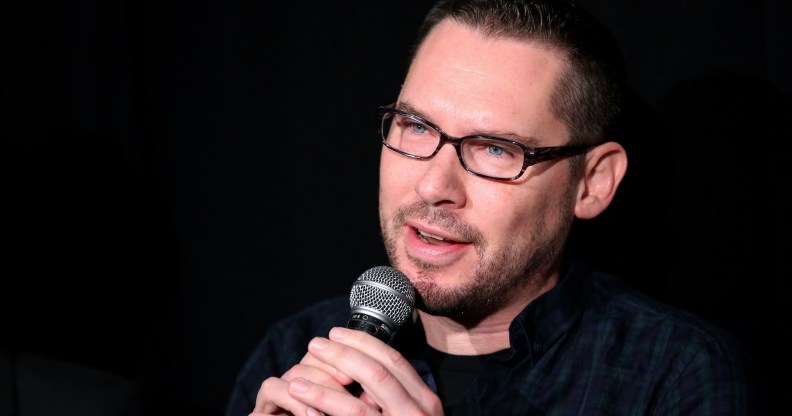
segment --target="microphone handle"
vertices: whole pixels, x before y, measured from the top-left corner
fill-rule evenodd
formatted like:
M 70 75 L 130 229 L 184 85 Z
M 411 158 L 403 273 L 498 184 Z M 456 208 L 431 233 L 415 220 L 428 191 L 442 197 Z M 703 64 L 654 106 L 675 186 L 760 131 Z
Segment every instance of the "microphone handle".
M 377 338 L 386 343 L 388 343 L 392 334 L 392 330 L 382 321 L 374 316 L 358 312 L 353 312 L 350 317 L 347 324 L 347 328 L 353 329 L 365 332 Z
M 384 343 L 388 343 L 392 334 L 391 328 L 382 321 L 374 316 L 358 312 L 352 312 L 347 324 L 347 328 L 361 331 L 369 334 L 379 339 Z M 356 397 L 359 397 L 363 390 L 359 383 L 354 382 L 346 386 L 346 390 Z

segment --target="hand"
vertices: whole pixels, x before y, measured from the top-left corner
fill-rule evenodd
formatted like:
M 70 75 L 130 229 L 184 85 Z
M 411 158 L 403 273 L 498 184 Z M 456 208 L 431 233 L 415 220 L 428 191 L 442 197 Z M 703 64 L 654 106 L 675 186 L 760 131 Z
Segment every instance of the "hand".
M 300 363 L 294 366 L 280 377 L 270 377 L 263 382 L 256 399 L 256 405 L 250 416 L 267 415 L 301 415 L 318 416 L 322 413 L 293 397 L 289 392 L 289 388 L 297 388 L 308 381 L 342 392 L 346 392 L 345 386 L 353 383 L 353 380 L 340 373 L 332 367 L 327 365 L 316 359 L 308 352 L 303 358 Z
M 329 339 L 315 338 L 309 345 L 309 352 L 303 360 L 280 379 L 269 379 L 262 384 L 254 414 L 316 414 L 320 411 L 332 415 L 376 415 L 381 414 L 442 415 L 442 405 L 435 393 L 426 385 L 406 359 L 400 353 L 379 340 L 363 332 L 340 328 L 335 328 L 330 332 Z M 358 398 L 351 394 L 343 387 L 354 380 L 361 385 L 363 392 Z
M 364 392 L 358 397 L 342 393 L 319 383 L 306 382 L 298 385 L 299 389 L 289 390 L 293 397 L 328 414 L 343 415 L 397 414 L 402 415 L 442 415 L 442 405 L 436 394 L 427 386 L 407 360 L 397 351 L 379 340 L 363 332 L 342 328 L 334 328 L 330 331 L 329 339 L 315 338 L 309 345 L 309 350 L 312 360 L 317 360 L 330 367 L 336 381 L 345 384 L 350 380 L 358 381 Z

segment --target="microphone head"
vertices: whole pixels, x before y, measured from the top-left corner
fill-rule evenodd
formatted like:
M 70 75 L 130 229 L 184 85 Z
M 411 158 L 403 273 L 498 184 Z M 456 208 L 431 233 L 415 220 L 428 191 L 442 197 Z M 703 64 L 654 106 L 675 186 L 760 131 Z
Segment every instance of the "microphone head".
M 387 325 L 390 332 L 396 329 L 409 319 L 413 311 L 415 300 L 415 292 L 407 276 L 395 268 L 386 266 L 377 266 L 366 271 L 353 283 L 350 295 L 350 304 L 352 315 L 361 314 L 375 317 Z

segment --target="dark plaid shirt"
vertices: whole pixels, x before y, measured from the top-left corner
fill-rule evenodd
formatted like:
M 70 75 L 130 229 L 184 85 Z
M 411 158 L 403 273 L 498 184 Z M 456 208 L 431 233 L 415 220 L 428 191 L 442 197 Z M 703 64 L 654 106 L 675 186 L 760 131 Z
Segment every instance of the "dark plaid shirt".
M 510 327 L 510 351 L 486 362 L 461 403 L 452 414 L 493 415 L 753 415 L 760 413 L 754 374 L 743 351 L 732 337 L 692 315 L 651 299 L 610 276 L 590 272 L 579 262 L 569 269 L 556 287 L 531 303 L 515 318 Z M 280 376 L 302 358 L 311 337 L 326 336 L 332 326 L 345 326 L 349 315 L 348 297 L 341 297 L 322 302 L 273 325 L 239 374 L 225 416 L 242 416 L 251 413 L 262 381 L 269 376 Z M 437 391 L 433 375 L 422 354 L 425 340 L 420 322 L 406 324 L 394 337 L 392 345 L 408 358 L 429 387 Z

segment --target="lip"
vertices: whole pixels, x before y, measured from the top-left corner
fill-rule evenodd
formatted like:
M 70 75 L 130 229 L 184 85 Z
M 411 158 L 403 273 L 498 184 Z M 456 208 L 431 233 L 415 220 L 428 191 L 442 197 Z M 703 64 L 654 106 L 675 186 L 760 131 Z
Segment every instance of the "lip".
M 440 265 L 447 265 L 463 257 L 472 244 L 443 230 L 422 224 L 416 221 L 408 221 L 405 225 L 405 248 L 409 256 L 426 263 Z M 446 240 L 452 241 L 452 244 L 444 245 L 434 245 L 423 242 L 418 234 L 417 229 L 441 237 Z
M 408 227 L 415 229 L 419 229 L 424 232 L 438 236 L 446 240 L 449 240 L 461 244 L 469 244 L 469 242 L 464 240 L 464 238 L 451 234 L 444 230 L 413 220 L 414 221 L 408 221 L 404 224 Z

